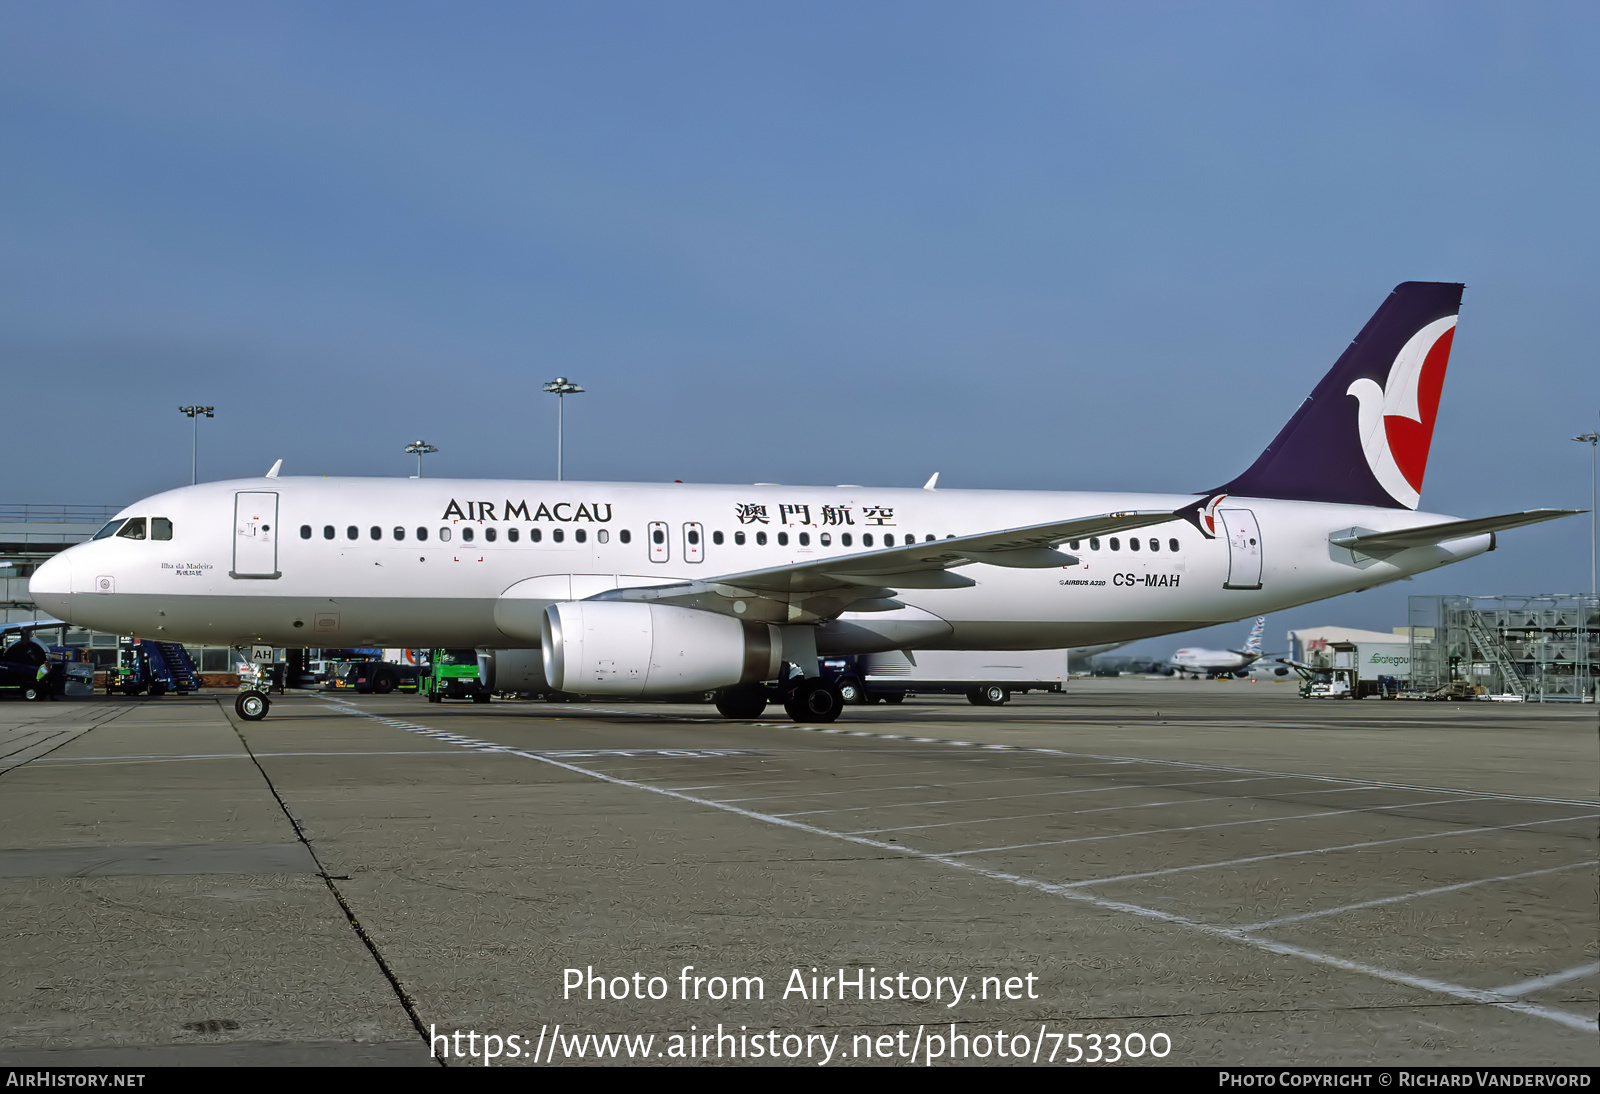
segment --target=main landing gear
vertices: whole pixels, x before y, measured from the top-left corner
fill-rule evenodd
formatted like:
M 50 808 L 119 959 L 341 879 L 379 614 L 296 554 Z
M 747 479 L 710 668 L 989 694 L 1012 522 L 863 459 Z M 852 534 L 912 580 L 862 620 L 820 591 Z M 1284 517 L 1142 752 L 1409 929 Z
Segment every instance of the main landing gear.
M 795 721 L 809 723 L 831 723 L 837 719 L 845 704 L 838 687 L 822 678 L 810 678 L 779 685 L 779 694 L 786 713 Z M 719 712 L 726 718 L 743 720 L 761 717 L 769 702 L 768 689 L 762 685 L 723 688 L 716 693 L 715 704 Z

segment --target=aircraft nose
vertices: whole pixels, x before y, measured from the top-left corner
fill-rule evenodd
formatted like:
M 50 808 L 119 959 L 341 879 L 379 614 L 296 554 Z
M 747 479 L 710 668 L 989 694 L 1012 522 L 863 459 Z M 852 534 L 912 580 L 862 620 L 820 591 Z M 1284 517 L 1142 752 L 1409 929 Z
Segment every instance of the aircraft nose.
M 34 572 L 29 582 L 29 596 L 41 607 L 57 618 L 71 622 L 70 616 L 72 579 L 72 562 L 64 552 L 46 561 Z

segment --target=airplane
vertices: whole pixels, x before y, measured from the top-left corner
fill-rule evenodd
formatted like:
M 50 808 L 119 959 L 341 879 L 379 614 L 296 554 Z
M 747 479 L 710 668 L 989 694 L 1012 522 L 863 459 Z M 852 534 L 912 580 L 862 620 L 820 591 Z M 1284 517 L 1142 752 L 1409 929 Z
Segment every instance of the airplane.
M 1188 647 L 1177 649 L 1166 665 L 1175 673 L 1196 678 L 1202 675 L 1218 678 L 1248 675 L 1248 670 L 1264 656 L 1261 646 L 1261 638 L 1265 623 L 1265 615 L 1256 618 L 1243 649 L 1222 651 Z
M 1395 288 L 1259 458 L 1239 476 L 1197 495 L 880 488 L 352 478 L 279 478 L 282 459 L 265 476 L 170 489 L 127 506 L 92 538 L 46 561 L 30 580 L 34 601 L 71 623 L 115 633 L 218 645 L 480 648 L 485 682 L 499 691 L 557 690 L 602 697 L 650 697 L 714 691 L 724 717 L 757 718 L 774 697 L 796 721 L 833 722 L 843 705 L 837 688 L 819 675 L 818 656 L 909 649 L 1042 649 L 1124 642 L 1224 623 L 1387 583 L 1491 551 L 1499 531 L 1579 512 L 1546 508 L 1466 520 L 1416 509 L 1463 289 L 1459 283 L 1407 282 Z M 244 690 L 235 703 L 242 719 L 264 718 L 270 705 L 264 692 Z

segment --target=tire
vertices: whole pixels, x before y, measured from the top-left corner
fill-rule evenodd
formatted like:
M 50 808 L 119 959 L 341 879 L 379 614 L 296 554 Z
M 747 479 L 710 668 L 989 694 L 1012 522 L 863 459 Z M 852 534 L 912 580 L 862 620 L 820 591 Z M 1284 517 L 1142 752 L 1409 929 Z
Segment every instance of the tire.
M 765 689 L 759 685 L 754 686 L 722 688 L 718 690 L 714 701 L 718 711 L 722 716 L 732 719 L 750 719 L 759 718 L 765 711 L 768 701 Z
M 1010 694 L 1008 689 L 1000 685 L 991 684 L 981 689 L 986 705 L 1002 705 L 1009 701 Z
M 860 680 L 854 677 L 844 677 L 838 681 L 837 687 L 843 702 L 849 705 L 862 705 L 866 702 L 865 690 Z
M 473 695 L 472 700 L 475 703 L 488 703 L 491 699 L 491 695 L 484 693 L 478 693 Z
M 160 697 L 167 693 L 167 685 L 157 682 L 151 684 L 149 688 L 149 692 L 152 697 Z
M 251 690 L 240 693 L 236 699 L 235 707 L 237 715 L 242 719 L 248 721 L 258 721 L 263 719 L 270 709 L 270 701 L 266 695 L 260 691 Z
M 886 693 L 882 698 L 883 702 L 896 705 L 904 703 L 907 694 L 903 692 Z
M 389 673 L 377 673 L 372 680 L 372 691 L 377 694 L 388 694 L 395 689 L 396 681 L 393 675 Z
M 988 705 L 985 697 L 981 689 L 971 689 L 966 694 L 966 698 L 971 705 L 978 706 Z
M 440 696 L 435 692 L 429 692 L 426 697 L 428 702 L 433 703 L 439 703 L 442 701 Z
M 24 700 L 31 701 L 37 701 L 43 699 L 45 694 L 43 687 L 37 684 L 26 684 L 21 690 L 21 695 Z
M 843 701 L 836 686 L 826 680 L 812 679 L 798 684 L 784 701 L 785 710 L 794 721 L 806 723 L 831 723 L 837 719 L 843 707 Z

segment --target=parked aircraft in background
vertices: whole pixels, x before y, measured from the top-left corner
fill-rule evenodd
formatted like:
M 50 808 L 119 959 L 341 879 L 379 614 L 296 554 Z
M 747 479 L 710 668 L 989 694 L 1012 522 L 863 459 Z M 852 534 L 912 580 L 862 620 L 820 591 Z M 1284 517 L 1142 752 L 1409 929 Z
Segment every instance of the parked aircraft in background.
M 1379 585 L 1492 550 L 1496 532 L 1569 513 L 1550 509 L 1463 520 L 1416 510 L 1463 286 L 1412 282 L 1397 287 L 1256 462 L 1231 482 L 1195 495 L 867 488 L 275 477 L 184 486 L 131 504 L 92 539 L 48 560 L 31 579 L 33 600 L 72 623 L 140 637 L 230 645 L 481 648 L 493 688 L 636 698 L 715 690 L 726 717 L 755 718 L 776 697 L 795 720 L 832 721 L 842 708 L 838 688 L 819 674 L 818 655 L 913 649 L 1048 649 L 1124 642 L 1204 627 Z M 237 704 L 244 718 L 265 716 L 267 696 L 245 691 Z
M 1182 648 L 1176 651 L 1166 664 L 1177 673 L 1197 678 L 1201 676 L 1248 676 L 1248 669 L 1263 657 L 1261 641 L 1265 620 L 1263 616 L 1256 619 L 1243 648 L 1238 650 L 1214 650 L 1199 648 Z

